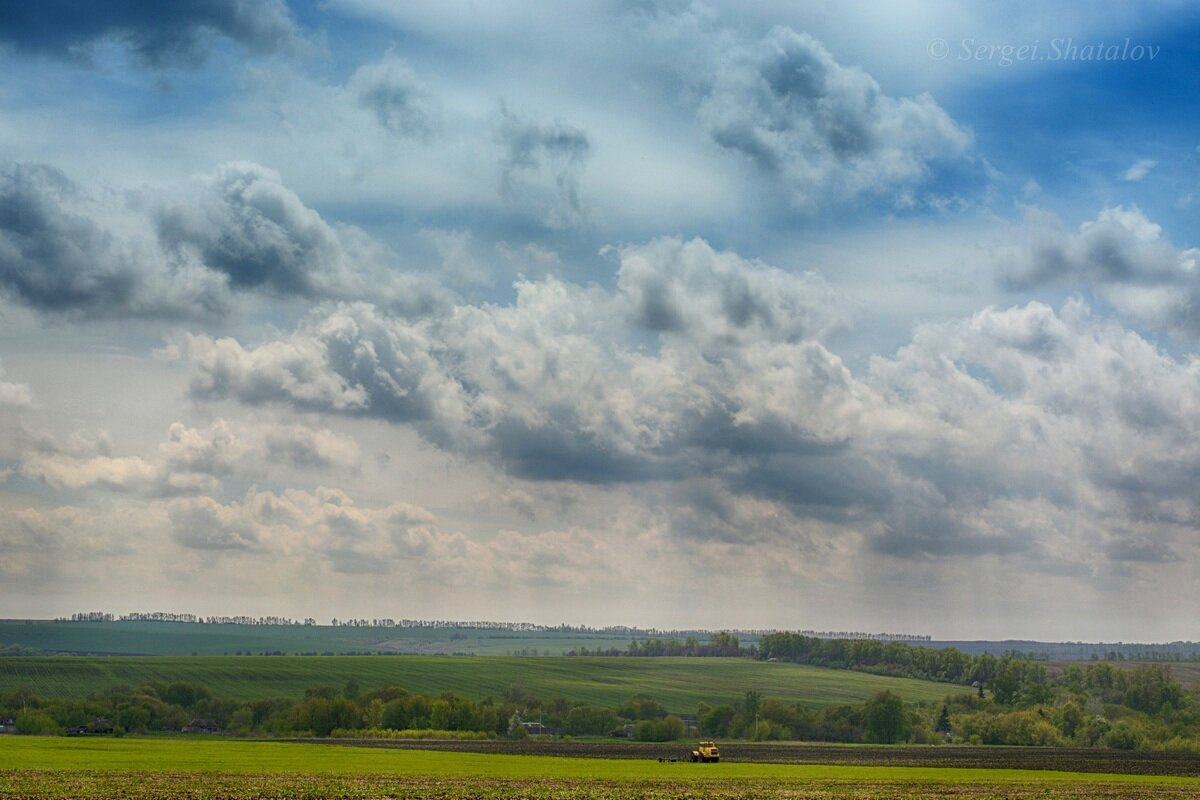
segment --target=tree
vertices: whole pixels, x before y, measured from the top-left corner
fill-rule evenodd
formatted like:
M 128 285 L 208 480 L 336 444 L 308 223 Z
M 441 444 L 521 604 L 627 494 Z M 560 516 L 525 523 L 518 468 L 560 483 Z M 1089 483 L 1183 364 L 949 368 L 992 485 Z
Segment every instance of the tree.
M 911 728 L 901 698 L 889 691 L 883 691 L 867 703 L 865 711 L 866 723 L 866 737 L 870 742 L 889 744 L 906 739 Z
M 740 651 L 738 639 L 733 634 L 728 631 L 720 631 L 712 635 L 710 642 L 710 648 L 715 655 L 732 656 L 738 655 Z
M 1171 709 L 1179 709 L 1183 707 L 1186 695 L 1181 685 L 1173 680 L 1171 668 L 1165 665 L 1140 665 L 1131 671 L 1120 675 L 1125 686 L 1124 704 L 1134 709 L 1148 713 L 1155 713 L 1164 707 Z
M 940 733 L 947 734 L 951 732 L 951 721 L 948 706 L 944 703 L 935 727 L 935 730 Z
M 716 707 L 700 718 L 701 730 L 706 736 L 717 737 L 728 736 L 731 723 L 735 715 L 735 710 L 730 704 L 723 704 Z
M 1059 719 L 1058 726 L 1064 737 L 1071 739 L 1075 737 L 1076 733 L 1082 725 L 1084 720 L 1083 714 L 1079 707 L 1073 702 L 1068 701 L 1059 712 Z
M 745 715 L 749 718 L 755 717 L 758 713 L 762 698 L 761 693 L 755 690 L 748 690 L 744 695 L 742 710 Z

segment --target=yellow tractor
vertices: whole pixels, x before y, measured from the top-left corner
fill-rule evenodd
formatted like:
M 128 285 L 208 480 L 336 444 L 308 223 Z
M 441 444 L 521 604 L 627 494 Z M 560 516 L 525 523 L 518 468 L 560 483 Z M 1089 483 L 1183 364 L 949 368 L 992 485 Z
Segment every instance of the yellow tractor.
M 704 763 L 708 762 L 719 763 L 720 755 L 719 750 L 715 743 L 711 741 L 701 741 L 696 749 L 691 750 L 691 761 Z

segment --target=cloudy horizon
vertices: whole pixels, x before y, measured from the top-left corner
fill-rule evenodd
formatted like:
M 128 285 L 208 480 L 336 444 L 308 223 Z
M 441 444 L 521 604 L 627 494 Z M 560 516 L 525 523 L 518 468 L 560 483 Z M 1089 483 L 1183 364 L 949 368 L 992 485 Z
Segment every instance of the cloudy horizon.
M 175 3 L 162 14 L 122 0 L 82 11 L 0 3 L 0 617 L 50 617 L 88 610 L 329 617 L 479 619 L 641 627 L 909 631 L 941 639 L 1200 640 L 1193 613 L 1200 603 L 1200 245 L 1196 240 L 1198 12 L 1173 4 L 1018 4 L 1003 12 L 928 1 L 905 7 L 778 2 L 394 3 L 366 0 Z

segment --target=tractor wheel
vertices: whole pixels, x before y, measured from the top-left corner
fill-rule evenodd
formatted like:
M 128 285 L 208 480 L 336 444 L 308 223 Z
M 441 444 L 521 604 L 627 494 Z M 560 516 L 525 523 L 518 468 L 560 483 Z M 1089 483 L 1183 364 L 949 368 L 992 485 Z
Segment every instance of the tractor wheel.
M 694 764 L 695 763 L 699 760 L 697 754 L 692 752 L 691 756 L 691 760 Z

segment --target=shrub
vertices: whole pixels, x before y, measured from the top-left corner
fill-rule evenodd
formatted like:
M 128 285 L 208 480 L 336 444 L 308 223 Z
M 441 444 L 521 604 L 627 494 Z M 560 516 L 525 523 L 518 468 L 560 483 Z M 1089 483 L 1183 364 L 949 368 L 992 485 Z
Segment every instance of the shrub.
M 17 716 L 15 722 L 17 733 L 27 735 L 59 735 L 63 733 L 63 728 L 50 716 L 41 712 L 29 712 Z
M 679 717 L 673 715 L 669 715 L 662 720 L 643 720 L 637 723 L 634 730 L 636 739 L 640 741 L 656 741 L 661 742 L 677 740 L 682 737 L 685 731 L 685 727 Z
M 1103 744 L 1111 748 L 1125 750 L 1136 750 L 1143 744 L 1143 738 L 1139 731 L 1128 720 L 1118 720 L 1112 727 L 1102 740 Z

